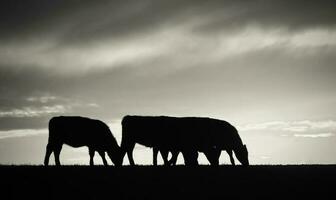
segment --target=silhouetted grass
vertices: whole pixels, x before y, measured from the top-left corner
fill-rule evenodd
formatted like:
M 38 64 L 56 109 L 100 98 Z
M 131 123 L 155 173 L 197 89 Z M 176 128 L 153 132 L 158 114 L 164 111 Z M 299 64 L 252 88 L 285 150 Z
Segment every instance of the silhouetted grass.
M 15 199 L 29 198 L 40 199 L 62 199 L 66 198 L 77 199 L 176 199 L 180 198 L 189 199 L 302 199 L 306 197 L 320 199 L 333 197 L 335 193 L 334 186 L 336 182 L 336 165 L 259 165 L 246 167 L 225 165 L 217 167 L 207 166 L 192 167 L 178 166 L 173 167 L 135 166 L 112 167 L 97 166 L 93 167 L 76 165 L 59 167 L 51 166 L 0 166 L 2 196 L 6 199 L 10 198 Z

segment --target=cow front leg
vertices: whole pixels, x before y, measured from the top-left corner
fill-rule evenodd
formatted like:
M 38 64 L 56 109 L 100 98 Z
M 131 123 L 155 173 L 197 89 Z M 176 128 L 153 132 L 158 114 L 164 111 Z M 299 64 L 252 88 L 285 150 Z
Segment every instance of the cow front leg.
M 164 162 L 165 167 L 166 166 L 170 165 L 169 160 L 168 162 L 168 157 L 169 151 L 165 149 L 164 150 L 160 150 L 160 153 L 162 158 Z
M 233 156 L 232 150 L 227 150 L 227 152 L 229 155 L 231 164 L 232 164 L 234 167 L 235 163 Z
M 188 166 L 197 166 L 198 164 L 198 153 L 197 151 L 189 150 L 187 151 L 183 151 L 182 153 L 185 161 L 185 165 Z
M 218 166 L 219 164 L 219 159 L 221 152 L 222 151 L 215 148 L 211 148 L 207 150 L 204 153 L 206 157 L 210 163 L 210 164 L 214 166 Z
M 44 165 L 47 166 L 48 166 L 49 162 L 49 159 L 52 152 L 53 151 L 51 145 L 48 143 L 46 147 L 46 152 L 44 161 Z
M 108 166 L 107 160 L 106 160 L 105 156 L 105 152 L 104 151 L 100 151 L 98 152 L 101 157 L 103 161 L 104 166 Z
M 158 151 L 159 151 L 157 147 L 153 147 L 153 165 L 156 166 L 157 166 L 157 159 Z
M 90 162 L 90 166 L 93 166 L 94 164 L 94 160 L 95 150 L 91 148 L 89 148 Z

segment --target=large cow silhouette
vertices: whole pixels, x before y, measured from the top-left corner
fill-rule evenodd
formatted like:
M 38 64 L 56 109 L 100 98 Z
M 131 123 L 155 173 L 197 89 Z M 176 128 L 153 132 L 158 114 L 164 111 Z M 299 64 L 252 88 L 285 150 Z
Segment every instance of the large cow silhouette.
M 176 123 L 176 119 L 172 117 L 154 117 L 132 116 L 125 116 L 122 121 L 122 141 L 121 145 L 122 151 L 122 159 L 127 151 L 128 156 L 130 164 L 134 166 L 134 160 L 132 155 L 135 144 L 138 143 L 148 147 L 152 147 L 157 150 L 158 148 L 161 152 L 166 152 L 174 150 L 180 151 L 178 142 L 179 142 L 177 126 L 173 125 Z M 183 153 L 185 159 L 185 163 L 189 165 L 194 164 L 195 160 L 197 160 L 197 151 L 186 149 Z M 165 159 L 165 163 L 167 163 L 167 156 L 163 156 Z M 157 158 L 155 154 L 154 159 Z M 155 159 L 154 162 L 155 165 Z
M 235 161 L 233 157 L 233 152 L 242 165 L 249 165 L 248 154 L 247 146 L 243 144 L 241 139 L 236 128 L 229 123 L 225 121 L 216 119 L 208 118 L 184 117 L 186 118 L 178 118 L 180 122 L 179 129 L 180 133 L 185 133 L 189 132 L 191 134 L 183 134 L 182 140 L 186 147 L 191 147 L 200 151 L 209 151 L 212 153 L 205 154 L 210 162 L 210 161 L 217 164 L 219 163 L 219 157 L 222 150 L 226 151 L 230 157 L 230 161 L 232 165 L 235 165 Z M 172 154 L 172 158 L 170 162 L 174 164 L 177 158 L 178 152 L 174 151 Z M 191 137 L 197 139 L 187 139 L 192 135 Z
M 94 165 L 93 158 L 96 150 L 99 153 L 103 160 L 104 165 L 108 165 L 108 164 L 105 158 L 105 151 L 115 165 L 121 165 L 121 153 L 120 148 L 117 143 L 109 128 L 106 124 L 101 121 L 93 119 L 81 117 L 73 116 L 61 116 L 59 117 L 53 117 L 49 122 L 49 134 L 48 143 L 46 149 L 46 153 L 44 163 L 47 166 L 49 162 L 49 157 L 53 151 L 55 158 L 55 164 L 60 165 L 59 157 L 63 143 L 73 147 L 78 147 L 87 146 L 89 150 L 90 160 L 90 165 Z
M 155 151 L 160 150 L 166 163 L 168 159 L 164 157 L 167 155 L 170 150 L 173 154 L 172 162 L 176 162 L 178 152 L 182 152 L 186 165 L 198 165 L 197 161 L 198 151 L 204 152 L 211 163 L 218 164 L 219 156 L 221 151 L 224 150 L 228 152 L 232 164 L 235 164 L 232 151 L 234 152 L 238 160 L 244 165 L 249 165 L 247 147 L 242 142 L 237 130 L 232 125 L 225 121 L 211 118 L 183 117 L 179 118 L 177 117 L 157 116 L 127 116 L 123 118 L 122 125 L 122 141 L 121 146 L 123 159 L 126 151 L 131 165 L 135 165 L 132 154 L 135 143 L 138 143 L 150 147 L 154 147 L 154 158 L 156 156 Z

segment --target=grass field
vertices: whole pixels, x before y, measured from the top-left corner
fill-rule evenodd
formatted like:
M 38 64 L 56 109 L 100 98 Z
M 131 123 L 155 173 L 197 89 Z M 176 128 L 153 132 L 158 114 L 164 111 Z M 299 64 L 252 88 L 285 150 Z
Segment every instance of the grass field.
M 259 165 L 246 167 L 225 165 L 217 167 L 206 166 L 192 167 L 179 166 L 171 167 L 135 166 L 137 167 L 124 166 L 120 168 L 99 166 L 92 167 L 86 166 L 64 166 L 60 167 L 26 166 L 0 166 L 1 184 L 1 199 L 121 199 L 235 199 L 303 199 L 309 197 L 315 199 L 323 199 L 335 197 L 336 189 L 336 165 L 285 165 L 281 166 Z

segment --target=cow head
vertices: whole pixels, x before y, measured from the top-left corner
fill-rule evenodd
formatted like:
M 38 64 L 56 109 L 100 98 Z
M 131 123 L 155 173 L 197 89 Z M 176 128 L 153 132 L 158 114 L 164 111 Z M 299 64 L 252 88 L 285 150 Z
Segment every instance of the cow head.
M 118 148 L 111 150 L 107 151 L 107 153 L 111 160 L 114 164 L 116 166 L 121 166 L 122 164 L 121 149 L 119 148 Z
M 242 146 L 238 148 L 234 151 L 237 158 L 240 162 L 242 165 L 247 166 L 249 165 L 248 155 L 248 151 L 246 145 L 242 145 Z

